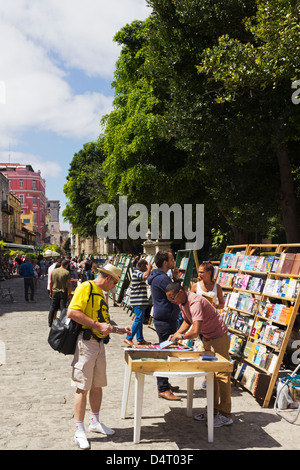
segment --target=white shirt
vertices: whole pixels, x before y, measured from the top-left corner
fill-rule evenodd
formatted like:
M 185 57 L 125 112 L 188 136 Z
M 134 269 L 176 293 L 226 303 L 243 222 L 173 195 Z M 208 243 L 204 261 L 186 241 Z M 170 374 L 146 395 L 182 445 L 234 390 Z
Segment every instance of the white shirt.
M 51 277 L 51 273 L 54 269 L 56 265 L 56 262 L 54 262 L 48 269 L 48 273 L 47 286 L 47 290 L 50 290 L 50 283 Z

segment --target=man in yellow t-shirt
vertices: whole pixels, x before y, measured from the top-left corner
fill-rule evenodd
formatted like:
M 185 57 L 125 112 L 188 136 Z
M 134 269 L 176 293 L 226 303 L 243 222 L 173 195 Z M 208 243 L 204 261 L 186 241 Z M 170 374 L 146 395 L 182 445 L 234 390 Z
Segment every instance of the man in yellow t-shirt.
M 106 342 L 110 333 L 131 334 L 131 327 L 120 328 L 111 325 L 107 304 L 102 290 L 108 292 L 120 281 L 121 270 L 109 263 L 99 270 L 98 275 L 96 279 L 82 283 L 76 290 L 69 306 L 67 316 L 82 325 L 82 331 L 78 337 L 76 349 L 73 360 L 72 384 L 76 386 L 75 403 L 75 415 L 76 423 L 75 442 L 82 449 L 91 448 L 86 436 L 84 425 L 84 419 L 88 391 L 91 411 L 89 431 L 98 432 L 108 435 L 114 434 L 114 430 L 109 428 L 99 421 L 99 415 L 102 398 L 102 387 L 107 386 L 106 369 L 106 363 L 104 343 Z

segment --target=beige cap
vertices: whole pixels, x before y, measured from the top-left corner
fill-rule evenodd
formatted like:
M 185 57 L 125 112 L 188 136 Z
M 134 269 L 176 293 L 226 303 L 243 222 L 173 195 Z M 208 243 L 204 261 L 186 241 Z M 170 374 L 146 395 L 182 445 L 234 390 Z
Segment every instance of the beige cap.
M 102 272 L 109 275 L 117 281 L 119 282 L 120 281 L 121 271 L 122 273 L 121 269 L 109 263 L 105 265 L 104 266 L 97 269 L 98 272 Z

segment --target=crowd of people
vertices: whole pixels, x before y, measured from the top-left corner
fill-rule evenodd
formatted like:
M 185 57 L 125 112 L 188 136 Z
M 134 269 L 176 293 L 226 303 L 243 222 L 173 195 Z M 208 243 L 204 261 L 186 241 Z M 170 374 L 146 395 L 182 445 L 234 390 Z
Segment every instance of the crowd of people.
M 34 301 L 35 279 L 47 279 L 50 306 L 48 319 L 50 328 L 59 310 L 68 307 L 67 316 L 82 325 L 72 363 L 72 385 L 76 387 L 75 398 L 75 416 L 76 422 L 75 441 L 80 449 L 90 449 L 90 444 L 86 436 L 84 421 L 88 393 L 91 412 L 90 416 L 89 431 L 112 435 L 115 431 L 102 423 L 99 417 L 102 398 L 102 388 L 107 385 L 105 347 L 112 333 L 125 335 L 124 342 L 132 348 L 136 337 L 137 345 L 147 345 L 143 332 L 144 314 L 149 302 L 147 283 L 150 287 L 153 319 L 159 343 L 169 340 L 175 342 L 186 339 L 201 338 L 204 350 L 214 352 L 229 360 L 229 337 L 227 328 L 217 310 L 225 305 L 222 290 L 215 282 L 213 266 L 209 263 L 202 263 L 199 268 L 197 283 L 189 290 L 183 289 L 172 251 L 159 251 L 154 258 L 155 269 L 144 259 L 135 259 L 131 285 L 130 301 L 135 315 L 132 326 L 121 327 L 111 324 L 108 303 L 108 293 L 113 292 L 121 277 L 121 270 L 109 262 L 99 267 L 88 256 L 83 262 L 77 258 L 71 259 L 39 260 L 37 263 L 27 257 L 19 263 L 16 259 L 18 273 L 24 278 L 25 298 L 27 302 Z M 230 373 L 215 373 L 214 389 L 215 427 L 232 424 Z M 158 398 L 174 401 L 178 401 L 182 398 L 173 393 L 179 390 L 179 386 L 172 386 L 166 377 L 157 377 Z M 195 416 L 196 420 L 205 421 L 207 418 L 205 410 Z
M 181 285 L 178 268 L 175 267 L 175 260 L 171 251 L 160 251 L 155 255 L 154 262 L 156 267 L 152 269 L 145 259 L 135 259 L 131 285 L 130 302 L 134 310 L 135 318 L 131 327 L 120 328 L 116 325 L 112 326 L 105 294 L 112 290 L 120 280 L 121 270 L 109 262 L 97 270 L 93 282 L 83 282 L 76 290 L 68 307 L 68 317 L 80 323 L 83 329 L 78 338 L 72 365 L 72 383 L 75 387 L 75 411 L 76 427 L 74 439 L 80 449 L 90 449 L 90 443 L 86 435 L 84 420 L 87 402 L 87 397 L 89 393 L 90 412 L 89 431 L 112 435 L 115 431 L 102 423 L 99 417 L 102 399 L 102 388 L 107 385 L 105 347 L 111 333 L 126 335 L 124 340 L 127 345 L 134 346 L 134 336 L 138 345 L 150 344 L 144 339 L 143 328 L 144 313 L 149 301 L 146 282 L 150 285 L 154 324 L 159 343 L 169 340 L 173 341 L 201 337 L 204 349 L 221 355 L 229 360 L 229 336 L 226 326 L 216 308 L 222 308 L 224 304 L 222 290 L 215 284 L 211 263 L 203 263 L 199 268 L 199 280 L 196 286 L 196 292 L 186 291 Z M 215 428 L 232 424 L 230 373 L 215 373 L 214 389 Z M 166 377 L 157 377 L 158 398 L 177 401 L 182 399 L 173 393 L 179 390 L 179 386 L 172 386 Z M 205 410 L 194 417 L 199 421 L 206 421 L 207 417 Z M 181 322 L 177 322 L 181 313 Z
M 50 308 L 52 305 L 52 298 L 54 295 L 54 305 L 56 308 L 57 302 L 62 308 L 67 307 L 68 295 L 65 300 L 65 291 L 62 299 L 58 302 L 59 293 L 69 288 L 68 294 L 70 300 L 70 293 L 76 288 L 78 284 L 86 280 L 90 280 L 94 278 L 97 267 L 91 256 L 81 260 L 77 257 L 71 258 L 66 257 L 46 258 L 42 256 L 34 258 L 29 255 L 17 255 L 15 257 L 1 256 L 5 261 L 10 273 L 9 277 L 15 275 L 19 275 L 24 278 L 24 290 L 26 302 L 35 302 L 35 294 L 37 291 L 39 280 L 47 280 L 47 288 L 50 299 Z M 54 269 L 62 266 L 67 272 L 69 281 L 69 285 L 65 287 L 63 280 L 63 288 L 59 286 L 58 275 L 54 275 L 55 282 L 50 288 L 51 274 Z M 53 321 L 49 321 L 49 327 Z M 51 314 L 54 319 L 56 315 Z M 57 273 L 62 274 L 61 270 Z

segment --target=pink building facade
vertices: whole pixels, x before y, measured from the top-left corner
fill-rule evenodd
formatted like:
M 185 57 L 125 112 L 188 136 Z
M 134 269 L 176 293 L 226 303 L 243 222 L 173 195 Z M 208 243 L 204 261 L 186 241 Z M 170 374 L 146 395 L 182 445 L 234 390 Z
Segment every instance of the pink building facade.
M 21 209 L 23 214 L 29 214 L 32 210 L 34 217 L 34 226 L 33 230 L 37 235 L 37 245 L 44 242 L 46 235 L 46 200 L 46 181 L 41 177 L 41 173 L 39 170 L 35 172 L 31 165 L 22 165 L 15 163 L 0 163 L 0 172 L 4 174 L 9 180 L 9 190 L 21 201 Z

